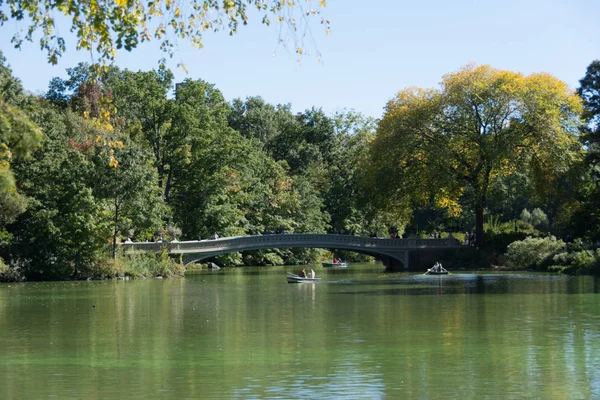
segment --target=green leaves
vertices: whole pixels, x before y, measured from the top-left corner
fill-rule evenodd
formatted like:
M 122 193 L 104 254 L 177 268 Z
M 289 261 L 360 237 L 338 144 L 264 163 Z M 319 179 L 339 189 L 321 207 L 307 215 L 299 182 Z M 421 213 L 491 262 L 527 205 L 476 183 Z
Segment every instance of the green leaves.
M 446 75 L 439 90 L 408 89 L 400 92 L 388 105 L 371 148 L 370 161 L 372 166 L 370 174 L 375 183 L 373 189 L 381 193 L 381 203 L 386 204 L 386 198 L 406 197 L 424 205 L 433 199 L 433 205 L 455 213 L 460 212 L 458 201 L 467 188 L 473 190 L 476 200 L 477 238 L 483 238 L 483 211 L 488 190 L 495 180 L 512 174 L 519 170 L 525 170 L 538 181 L 540 191 L 552 184 L 553 178 L 577 159 L 580 149 L 577 145 L 576 129 L 581 108 L 579 101 L 565 84 L 546 74 L 535 74 L 528 77 L 508 71 L 496 70 L 488 66 L 469 66 L 456 73 Z
M 253 5 L 262 15 L 262 24 L 270 25 L 269 15 L 274 17 L 283 24 L 279 38 L 281 42 L 287 37 L 294 37 L 294 48 L 299 49 L 302 39 L 297 37 L 296 30 L 307 30 L 309 18 L 319 15 L 320 11 L 316 9 L 306 12 L 301 4 L 276 0 L 205 0 L 188 2 L 167 0 L 163 1 L 124 0 L 104 1 L 81 1 L 71 0 L 55 2 L 47 0 L 30 1 L 5 0 L 10 15 L 0 10 L 0 24 L 6 22 L 10 19 L 25 24 L 27 33 L 23 38 L 19 32 L 10 40 L 17 48 L 21 48 L 24 40 L 32 42 L 40 34 L 39 45 L 47 54 L 49 63 L 56 64 L 67 48 L 65 40 L 55 30 L 55 13 L 63 14 L 70 24 L 70 31 L 77 35 L 76 49 L 89 51 L 103 64 L 113 61 L 117 50 L 122 48 L 129 51 L 137 47 L 140 42 L 158 40 L 161 49 L 172 57 L 176 48 L 173 43 L 177 39 L 189 39 L 193 47 L 202 48 L 204 31 L 217 31 L 224 28 L 231 35 L 237 33 L 239 24 L 247 25 L 248 21 L 247 5 Z M 321 23 L 328 32 L 329 22 L 322 18 Z M 321 2 L 319 7 L 325 7 L 325 3 Z
M 41 131 L 19 106 L 27 106 L 27 98 L 24 94 L 20 82 L 12 76 L 12 72 L 0 51 L 0 191 L 15 191 L 15 183 L 11 169 L 11 164 L 16 157 L 26 157 L 41 141 L 43 136 Z

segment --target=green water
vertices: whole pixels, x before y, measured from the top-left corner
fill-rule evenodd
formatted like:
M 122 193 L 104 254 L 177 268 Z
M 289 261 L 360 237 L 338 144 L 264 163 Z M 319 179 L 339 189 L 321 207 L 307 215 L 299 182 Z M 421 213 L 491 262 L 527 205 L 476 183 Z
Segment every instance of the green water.
M 380 264 L 353 265 L 341 271 L 314 266 L 321 283 L 287 284 L 284 276 L 289 267 L 240 268 L 201 272 L 182 279 L 129 281 L 27 283 L 0 285 L 0 399 L 83 399 L 340 398 L 488 399 L 499 398 L 587 399 L 600 398 L 600 281 L 594 278 L 527 274 L 454 274 L 440 277 L 398 273 L 386 274 Z

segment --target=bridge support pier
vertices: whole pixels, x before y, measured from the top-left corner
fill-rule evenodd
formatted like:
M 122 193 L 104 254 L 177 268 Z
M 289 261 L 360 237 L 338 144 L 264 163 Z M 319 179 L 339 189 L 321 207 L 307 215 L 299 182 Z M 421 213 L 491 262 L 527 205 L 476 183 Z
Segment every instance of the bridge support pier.
M 409 251 L 405 251 L 392 254 L 381 255 L 380 258 L 383 263 L 385 267 L 386 271 L 405 271 L 409 270 L 410 265 L 409 260 Z

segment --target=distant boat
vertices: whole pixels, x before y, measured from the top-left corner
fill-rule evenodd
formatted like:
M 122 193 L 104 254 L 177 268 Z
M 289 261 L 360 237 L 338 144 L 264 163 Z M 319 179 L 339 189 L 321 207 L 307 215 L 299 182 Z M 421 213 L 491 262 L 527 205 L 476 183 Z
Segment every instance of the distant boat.
M 318 282 L 322 279 L 320 278 L 304 278 L 304 277 L 288 275 L 286 278 L 288 283 L 303 283 L 314 282 Z
M 433 267 L 428 269 L 425 274 L 432 275 L 445 275 L 450 273 L 447 270 L 440 266 L 439 268 Z
M 323 262 L 322 265 L 324 267 L 335 267 L 344 268 L 348 267 L 348 263 L 342 262 L 335 263 L 331 262 Z

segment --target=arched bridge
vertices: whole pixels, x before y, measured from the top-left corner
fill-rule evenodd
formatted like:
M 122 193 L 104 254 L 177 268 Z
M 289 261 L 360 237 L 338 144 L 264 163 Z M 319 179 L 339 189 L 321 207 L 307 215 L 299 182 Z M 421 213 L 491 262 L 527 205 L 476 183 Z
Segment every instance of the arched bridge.
M 409 269 L 409 252 L 424 249 L 439 249 L 456 248 L 460 246 L 460 241 L 453 237 L 441 239 L 424 239 L 416 237 L 410 237 L 406 239 L 386 239 L 334 234 L 272 234 L 268 235 L 259 235 L 221 238 L 214 240 L 171 242 L 154 242 L 122 243 L 121 246 L 126 253 L 135 252 L 160 252 L 165 250 L 170 254 L 185 254 L 185 265 L 223 254 L 252 250 L 276 248 L 316 248 L 343 249 L 376 256 L 382 260 L 387 268 L 397 268 L 400 261 L 404 269 Z

